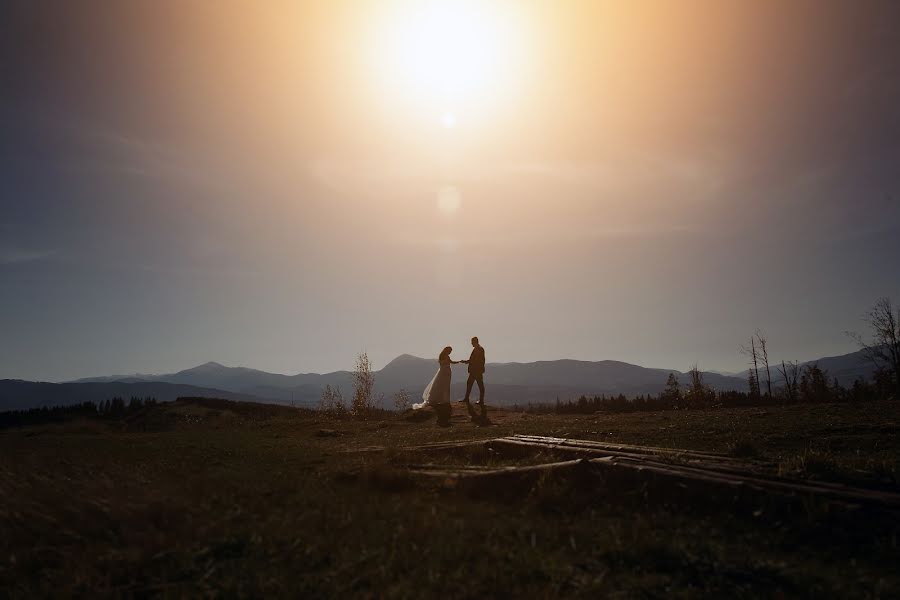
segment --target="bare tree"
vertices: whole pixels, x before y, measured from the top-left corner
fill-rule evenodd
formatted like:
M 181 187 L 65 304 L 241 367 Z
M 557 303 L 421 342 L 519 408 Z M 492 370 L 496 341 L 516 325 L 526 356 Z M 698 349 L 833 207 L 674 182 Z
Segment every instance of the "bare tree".
M 363 352 L 358 355 L 352 376 L 354 389 L 351 408 L 353 415 L 357 417 L 364 417 L 375 405 L 374 390 L 375 380 L 371 362 L 366 353 Z
M 767 377 L 767 393 L 770 398 L 772 397 L 771 376 L 767 351 L 767 339 L 761 330 L 757 329 L 755 335 L 759 347 L 758 354 L 764 364 Z M 757 372 L 757 382 L 759 381 Z
M 324 412 L 341 414 L 345 412 L 346 408 L 342 392 L 339 385 L 332 388 L 331 384 L 326 384 L 321 397 L 318 409 Z
M 848 333 L 861 347 L 866 358 L 871 361 L 877 370 L 887 372 L 893 380 L 895 392 L 900 392 L 900 308 L 895 315 L 890 297 L 882 297 L 871 307 L 864 317 L 871 330 L 872 342 L 866 342 L 859 333 Z
M 401 388 L 400 390 L 393 395 L 393 399 L 396 410 L 401 412 L 406 410 L 410 405 L 410 398 L 409 394 L 405 388 Z
M 745 346 L 741 346 L 741 353 L 742 353 L 750 357 L 750 363 L 751 367 L 748 379 L 751 397 L 755 397 L 758 398 L 760 394 L 759 389 L 759 378 L 758 367 L 759 351 L 757 350 L 755 337 L 751 336 L 750 341 L 751 343 L 749 347 Z
M 786 395 L 789 402 L 796 402 L 800 375 L 800 366 L 796 361 L 786 363 L 782 361 L 780 371 L 784 381 Z

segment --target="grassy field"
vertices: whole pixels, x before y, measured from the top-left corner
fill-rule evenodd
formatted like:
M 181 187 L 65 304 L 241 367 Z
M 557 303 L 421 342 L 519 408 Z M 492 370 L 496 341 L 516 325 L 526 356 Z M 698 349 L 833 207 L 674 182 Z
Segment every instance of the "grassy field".
M 773 462 L 780 474 L 900 491 L 900 407 L 896 402 L 578 416 L 541 416 L 492 410 L 490 427 L 468 424 L 457 406 L 451 428 L 441 428 L 417 414 L 387 415 L 364 422 L 251 405 L 204 405 L 191 402 L 155 407 L 125 423 L 92 420 L 0 431 L 0 597 L 71 596 L 185 596 L 189 595 L 343 597 L 706 597 L 900 597 L 898 517 L 866 511 L 827 511 L 815 506 L 789 517 L 703 505 L 685 507 L 626 491 L 608 490 L 601 497 L 550 480 L 519 496 L 473 497 L 412 481 L 392 464 L 393 448 L 441 440 L 481 439 L 523 433 L 712 451 Z M 385 447 L 385 452 L 346 452 L 373 446 Z

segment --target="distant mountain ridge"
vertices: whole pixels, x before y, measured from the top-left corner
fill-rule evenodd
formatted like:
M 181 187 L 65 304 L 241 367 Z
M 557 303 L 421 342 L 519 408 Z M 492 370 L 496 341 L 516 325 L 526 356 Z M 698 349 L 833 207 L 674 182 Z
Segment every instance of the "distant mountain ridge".
M 54 383 L 17 380 L 0 380 L 0 412 L 11 410 L 26 410 L 34 408 L 80 404 L 86 402 L 98 402 L 120 396 L 127 402 L 132 397 L 146 398 L 151 396 L 161 402 L 174 400 L 179 397 L 217 397 L 230 400 L 260 402 L 265 400 L 250 395 L 203 387 L 175 384 L 163 382 L 123 382 L 119 381 L 72 383 Z
M 653 394 L 663 389 L 668 374 L 673 371 L 684 379 L 687 375 L 673 370 L 648 368 L 619 361 L 587 361 L 564 359 L 526 363 L 487 363 L 487 397 L 490 402 L 502 405 L 551 402 L 558 398 L 567 399 L 586 394 Z M 114 376 L 80 379 L 72 383 L 128 382 L 133 383 L 163 382 L 205 387 L 254 396 L 262 400 L 310 406 L 317 403 L 325 386 L 340 387 L 348 397 L 352 386 L 352 374 L 348 371 L 337 371 L 323 374 L 307 373 L 292 375 L 276 374 L 244 367 L 228 367 L 216 362 L 209 362 L 198 366 L 171 374 Z M 388 407 L 393 394 L 404 388 L 414 398 L 418 398 L 436 372 L 438 361 L 403 353 L 375 372 L 376 393 L 384 393 Z M 704 373 L 706 383 L 717 389 L 745 389 L 745 380 L 712 373 Z M 453 365 L 453 397 L 463 397 L 466 377 L 466 365 Z
M 325 386 L 340 387 L 349 401 L 353 376 L 348 370 L 325 373 L 276 374 L 245 367 L 229 367 L 216 362 L 210 362 L 175 373 L 156 375 L 137 374 L 86 378 L 59 384 L 0 380 L 0 411 L 90 401 L 99 401 L 116 396 L 153 396 L 161 401 L 183 396 L 214 396 L 226 399 L 316 406 Z M 562 359 L 524 363 L 488 363 L 486 369 L 487 399 L 490 403 L 503 405 L 551 402 L 558 397 L 565 400 L 583 395 L 612 394 L 636 395 L 657 393 L 663 389 L 669 373 L 675 373 L 684 384 L 688 375 L 677 370 L 650 368 L 614 360 L 592 361 Z M 390 407 L 392 394 L 404 388 L 414 400 L 419 397 L 437 370 L 437 360 L 402 354 L 375 372 L 376 392 L 385 394 L 385 406 Z M 870 377 L 872 369 L 862 358 L 860 352 L 814 361 L 847 386 L 858 377 Z M 746 374 L 736 376 L 704 371 L 704 382 L 716 389 L 747 390 Z M 453 365 L 453 391 L 454 398 L 463 397 L 467 365 Z M 773 384 L 778 385 L 781 380 L 772 364 Z
M 563 359 L 526 363 L 488 363 L 486 378 L 491 389 L 498 390 L 502 387 L 553 389 L 561 395 L 614 393 L 637 394 L 655 393 L 661 390 L 669 373 L 684 374 L 677 371 L 649 368 L 614 360 L 594 361 Z M 351 385 L 351 374 L 348 370 L 321 374 L 310 373 L 293 375 L 276 374 L 244 367 L 227 367 L 219 363 L 211 362 L 171 374 L 148 376 L 141 380 L 203 386 L 288 401 L 303 402 L 318 398 L 325 385 L 338 386 L 348 391 Z M 375 372 L 376 391 L 390 395 L 404 388 L 411 393 L 422 392 L 437 370 L 437 360 L 402 354 Z M 746 384 L 743 379 L 704 372 L 706 382 L 716 389 L 742 389 Z M 123 381 L 136 382 L 137 375 L 129 375 L 119 379 L 107 377 L 81 379 L 72 383 Z M 454 382 L 460 383 L 466 380 L 466 365 L 453 365 Z M 493 400 L 516 401 L 503 394 L 499 398 L 492 393 Z
M 851 353 L 835 356 L 825 357 L 800 363 L 801 367 L 816 364 L 827 373 L 830 379 L 836 378 L 842 386 L 851 386 L 856 379 L 871 380 L 874 373 L 874 365 L 865 357 L 863 349 Z M 770 364 L 773 385 L 782 385 L 783 379 L 779 370 L 781 362 Z M 749 373 L 749 368 L 736 376 L 746 379 Z M 765 374 L 763 368 L 759 368 L 760 377 L 765 383 Z

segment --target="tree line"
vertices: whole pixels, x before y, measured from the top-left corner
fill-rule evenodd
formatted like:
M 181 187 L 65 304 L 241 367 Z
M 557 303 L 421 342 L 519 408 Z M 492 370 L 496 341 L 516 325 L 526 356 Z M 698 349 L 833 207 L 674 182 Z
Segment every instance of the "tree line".
M 612 395 L 601 394 L 593 396 L 583 395 L 576 399 L 566 400 L 557 399 L 555 403 L 514 406 L 513 410 L 542 414 L 571 414 L 622 413 L 650 411 L 731 408 L 739 407 L 796 404 L 817 404 L 835 402 L 858 402 L 892 398 L 890 382 L 884 379 L 869 382 L 858 378 L 849 388 L 842 385 L 816 364 L 810 364 L 800 368 L 795 390 L 789 392 L 786 386 L 774 387 L 771 395 L 766 391 L 761 394 L 752 391 L 714 390 L 702 383 L 702 374 L 697 378 L 698 373 L 689 372 L 689 381 L 683 385 L 676 374 L 670 373 L 664 390 L 658 394 L 637 395 L 629 397 L 624 394 Z
M 91 402 L 62 406 L 44 407 L 4 412 L 0 413 L 0 429 L 7 428 L 49 424 L 69 421 L 75 418 L 83 418 L 117 420 L 136 413 L 145 408 L 156 406 L 158 402 L 155 397 L 137 397 L 133 396 L 127 402 L 121 397 L 116 397 L 104 400 L 97 403 Z

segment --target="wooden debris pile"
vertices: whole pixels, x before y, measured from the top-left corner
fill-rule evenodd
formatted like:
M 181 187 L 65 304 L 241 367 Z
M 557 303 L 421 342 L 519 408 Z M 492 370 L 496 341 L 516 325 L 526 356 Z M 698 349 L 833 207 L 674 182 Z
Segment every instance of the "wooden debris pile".
M 444 487 L 489 495 L 498 491 L 520 493 L 547 476 L 567 480 L 581 492 L 588 491 L 599 498 L 640 500 L 648 503 L 734 506 L 743 503 L 759 511 L 759 507 L 779 508 L 794 507 L 807 508 L 810 503 L 900 512 L 900 494 L 819 481 L 792 479 L 778 476 L 771 464 L 712 453 L 537 436 L 516 435 L 475 442 L 444 442 L 401 449 L 395 458 L 413 476 L 437 482 Z M 509 465 L 472 464 L 456 465 L 409 462 L 414 458 L 454 456 L 487 456 L 513 463 Z M 539 464 L 515 464 L 536 457 L 546 461 Z

